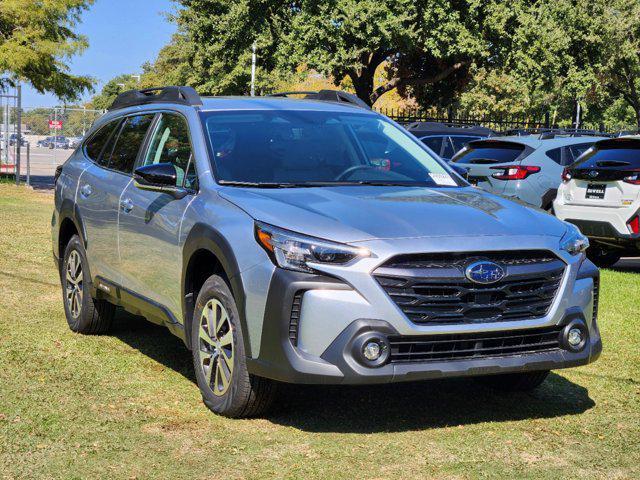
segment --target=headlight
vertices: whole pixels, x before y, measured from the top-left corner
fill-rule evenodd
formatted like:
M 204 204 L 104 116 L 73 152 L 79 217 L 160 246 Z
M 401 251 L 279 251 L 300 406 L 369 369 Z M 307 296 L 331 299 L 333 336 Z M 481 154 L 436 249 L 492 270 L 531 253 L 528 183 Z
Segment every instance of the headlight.
M 560 248 L 566 251 L 572 255 L 577 255 L 586 251 L 589 246 L 589 241 L 587 237 L 583 235 L 575 225 L 565 222 L 567 226 L 567 230 L 560 241 Z
M 279 267 L 291 270 L 306 272 L 314 272 L 313 264 L 344 265 L 357 258 L 370 256 L 369 250 L 365 248 L 359 248 L 307 236 L 282 229 L 264 223 L 256 222 L 255 231 L 257 241 L 267 252 L 274 263 Z

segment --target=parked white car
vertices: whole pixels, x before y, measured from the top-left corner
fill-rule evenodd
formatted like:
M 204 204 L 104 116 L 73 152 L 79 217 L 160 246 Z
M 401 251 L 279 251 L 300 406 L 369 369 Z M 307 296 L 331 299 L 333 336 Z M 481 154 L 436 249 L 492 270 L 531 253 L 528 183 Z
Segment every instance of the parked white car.
M 585 236 L 590 237 L 591 243 L 588 254 L 593 262 L 602 267 L 611 266 L 619 260 L 621 256 L 640 256 L 640 136 L 629 136 L 598 141 L 575 162 L 563 171 L 563 180 L 554 203 L 554 210 L 558 218 L 577 225 Z

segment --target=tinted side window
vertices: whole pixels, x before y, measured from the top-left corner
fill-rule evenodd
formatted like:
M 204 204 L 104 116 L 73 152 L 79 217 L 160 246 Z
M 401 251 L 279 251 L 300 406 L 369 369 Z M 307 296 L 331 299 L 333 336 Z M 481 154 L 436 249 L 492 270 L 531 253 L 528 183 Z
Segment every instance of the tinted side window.
M 453 144 L 454 152 L 456 153 L 464 147 L 468 142 L 481 139 L 483 137 L 461 136 L 457 136 L 455 137 L 451 137 L 451 140 Z
M 566 147 L 567 152 L 565 164 L 568 165 L 574 163 L 578 158 L 581 155 L 593 145 L 593 143 L 584 143 L 580 144 L 573 145 Z
M 434 152 L 438 155 L 440 155 L 441 154 L 441 150 L 443 138 L 441 137 L 426 137 L 421 140 L 422 142 Z
M 145 138 L 147 131 L 153 120 L 155 114 L 147 114 L 128 117 L 125 120 L 121 128 L 109 161 L 108 168 L 120 171 L 126 173 L 131 173 L 139 150 Z
M 99 163 L 100 156 L 104 148 L 110 137 L 120 122 L 120 118 L 107 124 L 98 130 L 89 140 L 86 144 L 85 151 L 87 156 L 92 160 Z M 50 136 L 47 140 L 52 140 Z
M 560 165 L 562 165 L 562 147 L 560 147 L 548 151 L 547 150 L 546 155 L 555 162 Z
M 183 182 L 186 188 L 195 188 L 193 183 L 196 177 L 195 168 L 195 164 L 190 166 L 190 162 L 192 155 L 187 123 L 184 118 L 179 115 L 163 113 L 159 121 L 151 139 L 148 151 L 144 159 L 143 165 L 147 165 L 161 163 L 171 163 L 176 167 L 177 175 L 177 186 L 183 186 Z

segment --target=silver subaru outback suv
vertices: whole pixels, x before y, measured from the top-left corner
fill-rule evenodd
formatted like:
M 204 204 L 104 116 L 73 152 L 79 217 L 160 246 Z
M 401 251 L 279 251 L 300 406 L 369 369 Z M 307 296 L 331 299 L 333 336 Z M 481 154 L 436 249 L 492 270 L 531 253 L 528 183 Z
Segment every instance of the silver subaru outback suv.
M 298 100 L 290 96 L 201 98 L 191 87 L 167 87 L 160 89 L 122 93 L 56 174 L 55 205 L 52 221 L 53 253 L 60 272 L 66 318 L 72 331 L 88 334 L 108 332 L 116 306 L 165 326 L 183 340 L 192 353 L 197 382 L 206 405 L 215 412 L 232 417 L 259 415 L 273 402 L 278 383 L 364 384 L 472 376 L 500 390 L 527 390 L 540 385 L 550 370 L 587 364 L 600 356 L 601 340 L 596 322 L 599 272 L 583 253 L 589 243 L 574 226 L 471 186 L 406 131 L 344 92 L 322 91 Z

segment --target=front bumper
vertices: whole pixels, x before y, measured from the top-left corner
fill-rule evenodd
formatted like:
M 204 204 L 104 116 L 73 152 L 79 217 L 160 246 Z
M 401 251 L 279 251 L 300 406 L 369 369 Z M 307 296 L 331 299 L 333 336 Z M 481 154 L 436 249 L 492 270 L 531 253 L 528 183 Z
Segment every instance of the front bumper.
M 289 383 L 319 384 L 361 384 L 382 383 L 557 369 L 579 366 L 595 361 L 601 353 L 602 343 L 593 310 L 593 295 L 583 306 L 568 306 L 553 324 L 560 328 L 574 321 L 583 324 L 589 336 L 583 350 L 574 352 L 561 348 L 535 352 L 472 358 L 407 362 L 388 362 L 378 367 L 367 366 L 360 357 L 358 348 L 363 337 L 369 335 L 400 338 L 409 338 L 387 321 L 374 318 L 357 318 L 350 321 L 332 340 L 322 351 L 315 350 L 309 343 L 310 339 L 323 334 L 319 317 L 324 317 L 330 330 L 332 321 L 337 315 L 348 319 L 350 312 L 362 311 L 352 298 L 355 293 L 350 285 L 329 276 L 305 274 L 276 269 L 271 281 L 262 331 L 259 354 L 254 358 L 247 358 L 248 370 L 253 374 Z M 590 282 L 591 293 L 598 278 L 598 270 L 586 260 L 574 280 L 584 288 L 584 282 Z M 310 304 L 317 315 L 313 318 L 303 315 L 304 311 L 300 304 L 302 297 L 310 293 Z M 302 323 L 308 321 L 321 329 L 304 331 L 305 325 L 295 323 L 302 318 Z M 506 325 L 492 325 L 493 331 L 497 333 L 505 331 Z M 437 332 L 415 332 L 423 335 Z M 520 329 L 525 333 L 536 330 Z

